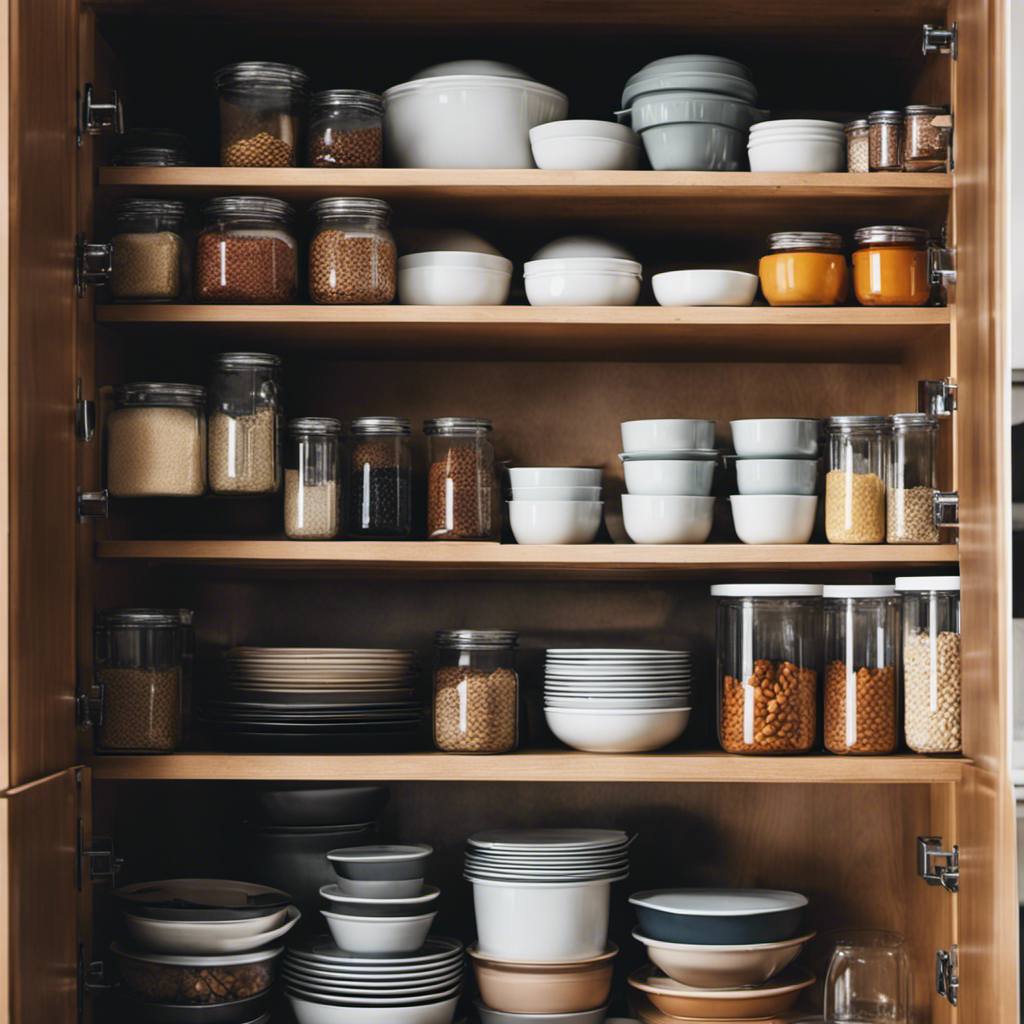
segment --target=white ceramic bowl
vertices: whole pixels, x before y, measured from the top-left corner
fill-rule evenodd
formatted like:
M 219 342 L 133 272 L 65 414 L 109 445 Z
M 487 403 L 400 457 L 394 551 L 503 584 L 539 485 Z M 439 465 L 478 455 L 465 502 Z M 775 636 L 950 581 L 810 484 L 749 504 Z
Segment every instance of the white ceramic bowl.
M 698 460 L 657 460 L 647 461 L 639 460 L 623 462 L 626 486 L 629 494 L 638 495 L 679 495 L 710 496 L 714 475 L 715 465 L 714 461 Z
M 622 498 L 623 522 L 626 532 L 636 544 L 664 544 L 703 543 L 711 532 L 715 499 L 711 497 L 672 495 L 661 496 L 624 494 Z
M 673 697 L 657 698 L 597 697 L 593 696 L 557 697 L 545 694 L 545 707 L 558 709 L 595 710 L 662 710 L 673 709 L 688 704 L 688 699 L 681 699 L 681 694 Z
M 733 444 L 737 456 L 743 458 L 779 459 L 800 458 L 817 458 L 819 449 L 820 421 L 811 419 L 762 418 L 730 421 Z
M 748 147 L 748 157 L 752 172 L 818 172 L 823 173 L 844 171 L 846 163 L 846 151 L 844 142 L 838 139 L 829 141 L 811 139 L 803 140 L 788 140 L 782 139 Z
M 347 1006 L 340 1013 L 338 1005 L 292 994 L 285 991 L 298 1024 L 394 1024 L 397 1015 L 394 1007 L 366 1006 Z M 451 1024 L 459 998 L 458 994 L 441 1002 L 405 1005 L 400 1015 L 402 1024 Z
M 288 907 L 265 917 L 231 921 L 201 921 L 197 922 L 157 920 L 124 914 L 129 935 L 141 946 L 153 952 L 186 955 L 227 955 L 255 950 L 272 942 L 289 932 L 302 915 L 295 907 Z
M 748 68 L 738 62 L 728 58 L 702 54 L 687 54 L 656 59 L 648 64 L 633 76 L 630 80 L 642 80 L 653 75 L 672 73 L 712 72 L 742 77 L 751 80 L 751 74 Z
M 657 274 L 652 277 L 652 285 L 655 297 L 660 305 L 668 307 L 679 306 L 750 306 L 756 296 L 759 280 L 757 275 L 739 271 L 711 269 L 673 271 Z
M 461 250 L 448 248 L 444 249 L 416 251 L 397 258 L 397 270 L 413 268 L 479 268 L 511 274 L 513 267 L 512 262 L 499 254 L 477 251 L 470 249 Z
M 532 306 L 630 306 L 635 304 L 640 295 L 642 276 L 637 272 L 614 270 L 581 269 L 577 270 L 535 270 L 523 274 L 527 299 Z
M 696 71 L 666 71 L 662 69 L 653 69 L 649 71 L 642 71 L 628 81 L 623 91 L 621 101 L 624 107 L 628 106 L 638 98 L 653 92 L 682 91 L 712 92 L 753 104 L 757 101 L 758 93 L 748 77 L 724 72 Z
M 631 129 L 618 123 L 586 120 L 552 122 L 530 129 L 530 139 L 535 162 L 540 169 L 616 170 L 632 170 L 637 166 L 641 149 L 640 139 Z
M 531 261 L 550 259 L 583 258 L 606 258 L 635 261 L 631 253 L 619 244 L 595 236 L 583 235 L 569 235 L 554 240 L 544 245 L 533 254 Z
M 331 912 L 359 917 L 382 917 L 405 918 L 425 913 L 433 909 L 440 895 L 440 891 L 436 886 L 424 885 L 420 891 L 408 897 L 374 898 L 350 895 L 342 892 L 337 884 L 331 883 L 320 887 L 319 894 L 331 904 Z
M 640 133 L 648 158 L 654 170 L 706 170 L 729 171 L 744 169 L 746 161 L 747 132 L 709 122 L 678 122 L 662 124 L 643 129 Z
M 730 498 L 735 528 L 740 541 L 750 544 L 802 544 L 808 542 L 813 532 L 818 499 L 817 496 L 795 495 L 759 495 L 735 495 Z
M 816 490 L 818 470 L 817 461 L 806 459 L 736 459 L 737 482 L 740 495 L 786 494 L 791 495 L 813 495 Z
M 424 878 L 402 880 L 355 880 L 337 876 L 336 883 L 340 891 L 353 897 L 377 899 L 390 899 L 415 896 L 422 893 Z
M 683 734 L 690 716 L 690 709 L 685 707 L 670 709 L 606 709 L 598 710 L 545 707 L 545 719 L 553 734 L 567 745 L 579 750 L 606 753 L 639 752 L 657 750 L 675 741 Z
M 505 304 L 508 298 L 512 276 L 512 263 L 506 260 L 507 269 L 492 269 L 480 266 L 401 266 L 401 259 L 396 273 L 399 304 L 433 306 L 492 306 Z
M 751 138 L 748 142 L 748 150 L 756 146 L 785 141 L 819 141 L 828 142 L 843 141 L 842 136 L 807 129 L 805 130 L 794 130 L 790 132 L 778 132 L 768 133 L 755 138 Z
M 462 980 L 462 971 L 451 972 L 449 976 L 438 981 L 412 981 L 397 983 L 393 981 L 366 985 L 362 982 L 342 982 L 309 976 L 292 970 L 287 964 L 281 972 L 285 984 L 291 987 L 337 998 L 349 997 L 357 1001 L 361 999 L 392 999 L 398 997 L 422 999 L 447 996 Z
M 602 487 L 598 486 L 543 486 L 539 487 L 512 487 L 512 500 L 523 501 L 600 501 Z
M 482 59 L 463 59 L 430 66 L 411 76 L 411 80 L 419 80 L 429 78 L 454 75 L 483 75 L 523 79 L 533 81 L 532 76 L 522 69 L 506 63 Z
M 508 470 L 512 487 L 585 486 L 602 486 L 603 470 L 599 468 L 577 467 L 513 467 Z
M 680 450 L 711 449 L 714 443 L 716 420 L 670 418 L 623 421 L 620 425 L 624 453 L 645 452 L 655 450 Z
M 389 955 L 414 952 L 423 946 L 437 912 L 403 918 L 377 917 L 358 917 L 321 911 L 336 945 L 344 951 L 371 956 Z
M 637 98 L 629 109 L 616 113 L 620 119 L 627 120 L 634 130 L 639 131 L 666 123 L 711 122 L 746 132 L 765 112 L 758 110 L 748 103 L 715 93 L 680 90 L 668 90 L 661 92 L 652 92 Z
M 843 123 L 816 119 L 772 119 L 762 121 L 751 128 L 751 135 L 781 131 L 806 130 L 829 132 L 841 135 L 845 134 L 845 127 Z
M 510 523 L 513 534 L 518 544 L 585 544 L 593 541 L 600 527 L 603 505 L 601 501 L 531 501 L 513 500 L 508 503 Z
M 459 229 L 442 229 L 418 232 L 414 235 L 418 246 L 414 254 L 449 252 L 471 252 L 477 254 L 501 255 L 495 247 L 477 234 Z
M 544 140 L 559 138 L 602 138 L 637 146 L 641 145 L 639 139 L 630 128 L 614 121 L 579 119 L 572 119 L 545 123 L 530 130 L 531 141 Z
M 607 1006 L 592 1010 L 573 1013 L 548 1014 L 542 1013 L 510 1013 L 491 1009 L 477 999 L 473 1001 L 481 1024 L 602 1024 L 606 1019 Z

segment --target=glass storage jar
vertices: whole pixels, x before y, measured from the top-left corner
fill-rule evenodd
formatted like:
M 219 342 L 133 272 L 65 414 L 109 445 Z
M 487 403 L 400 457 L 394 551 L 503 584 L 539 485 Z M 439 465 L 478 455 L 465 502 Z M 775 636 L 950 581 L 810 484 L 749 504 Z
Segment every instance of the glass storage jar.
M 181 297 L 185 275 L 185 204 L 179 201 L 128 198 L 116 200 L 111 207 L 111 271 L 108 282 L 111 294 L 115 299 L 137 301 L 169 301 Z
M 96 749 L 106 752 L 171 752 L 180 744 L 183 692 L 191 677 L 194 641 L 191 611 L 182 609 L 116 608 L 97 613 L 94 634 L 94 682 L 100 693 L 101 716 L 95 728 Z
M 879 110 L 868 115 L 869 137 L 869 158 L 871 171 L 901 171 L 902 165 L 903 113 L 898 110 Z
M 189 147 L 188 139 L 184 134 L 164 129 L 139 127 L 126 131 L 121 144 L 112 162 L 115 166 L 189 166 L 193 162 Z
M 905 413 L 892 416 L 886 499 L 887 519 L 886 539 L 888 543 L 939 543 L 939 532 L 934 516 L 937 487 L 937 448 L 938 418 L 920 413 Z
M 854 234 L 855 248 L 853 255 L 854 290 L 858 302 L 867 306 L 921 306 L 927 304 L 931 296 L 929 272 L 928 233 L 926 229 L 889 225 L 860 228 Z
M 351 536 L 380 539 L 408 537 L 411 531 L 411 452 L 409 443 L 410 425 L 406 418 L 386 417 L 365 417 L 352 421 L 350 431 L 349 466 L 349 510 L 348 531 Z
M 887 418 L 882 416 L 836 416 L 829 419 L 826 427 L 828 447 L 827 469 L 825 481 L 825 525 L 828 542 L 838 544 L 877 544 L 886 541 L 886 462 L 889 425 Z
M 433 679 L 434 741 L 439 750 L 450 752 L 483 753 L 506 753 L 515 749 L 518 739 L 519 681 L 515 668 L 514 653 L 518 638 L 516 633 L 502 630 L 455 630 L 437 632 L 435 639 L 436 656 Z
M 936 577 L 899 577 L 894 585 L 902 597 L 903 641 L 903 686 L 905 738 L 909 748 L 920 753 L 953 753 L 961 750 L 961 648 L 960 625 L 960 578 L 955 576 Z
M 341 494 L 340 467 L 341 423 L 336 419 L 323 417 L 305 417 L 288 422 L 288 441 L 285 462 L 285 482 L 284 521 L 286 536 L 295 539 L 329 539 L 338 535 Z
M 799 753 L 810 750 L 815 743 L 817 686 L 820 659 L 822 586 L 801 584 L 729 584 L 712 586 L 711 594 L 718 598 L 717 625 L 717 667 L 719 708 L 718 731 L 720 744 L 726 752 L 758 754 Z
M 903 170 L 909 172 L 934 172 L 946 170 L 949 152 L 950 128 L 935 125 L 936 119 L 945 119 L 948 115 L 948 109 L 942 106 L 926 105 L 914 105 L 905 108 Z
M 210 490 L 216 493 L 235 494 L 275 493 L 281 487 L 281 432 L 283 416 L 281 372 L 281 360 L 274 355 L 242 352 L 218 354 L 215 358 L 210 373 L 208 417 L 208 473 Z
M 186 384 L 138 382 L 113 388 L 113 407 L 106 420 L 107 488 L 114 497 L 199 496 L 205 492 L 207 472 L 206 417 L 206 392 L 203 387 Z
M 306 102 L 309 78 L 303 71 L 293 66 L 268 62 L 241 62 L 222 67 L 214 77 L 219 100 L 221 165 L 229 167 L 283 167 L 296 166 L 302 119 Z
M 312 94 L 309 105 L 308 162 L 311 167 L 380 167 L 382 163 L 384 103 L 382 97 L 376 94 L 359 90 L 335 89 Z
M 839 934 L 823 982 L 823 1018 L 817 1019 L 834 1024 L 908 1024 L 912 1019 L 910 1007 L 910 983 L 911 971 L 902 934 L 888 931 L 859 930 Z
M 846 260 L 842 253 L 843 242 L 840 235 L 826 232 L 795 231 L 775 233 L 767 237 L 769 253 L 759 261 L 759 277 L 763 294 L 768 303 L 773 306 L 830 306 L 845 302 L 848 289 L 848 274 Z
M 824 743 L 827 749 L 836 754 L 889 754 L 897 748 L 898 712 L 897 691 L 899 670 L 898 655 L 900 644 L 900 600 L 892 586 L 840 586 L 826 585 L 823 589 L 824 645 Z
M 396 280 L 396 247 L 388 226 L 390 207 L 382 200 L 354 197 L 320 199 L 309 208 L 313 224 L 309 253 L 309 290 L 312 301 L 324 304 L 386 304 L 394 299 Z
M 278 199 L 256 196 L 218 197 L 209 201 L 203 210 L 207 222 L 198 239 L 195 276 L 196 296 L 200 301 L 234 303 L 286 303 L 295 300 L 297 293 L 297 245 L 291 228 L 294 212 L 290 205 Z
M 854 173 L 865 173 L 870 171 L 870 145 L 869 141 L 870 131 L 867 119 L 859 119 L 847 123 L 844 127 L 847 143 L 847 171 Z
M 431 540 L 478 540 L 497 539 L 498 513 L 496 506 L 498 490 L 494 467 L 494 450 L 487 437 L 493 426 L 488 419 L 452 417 L 424 421 L 424 432 L 428 439 L 427 535 Z

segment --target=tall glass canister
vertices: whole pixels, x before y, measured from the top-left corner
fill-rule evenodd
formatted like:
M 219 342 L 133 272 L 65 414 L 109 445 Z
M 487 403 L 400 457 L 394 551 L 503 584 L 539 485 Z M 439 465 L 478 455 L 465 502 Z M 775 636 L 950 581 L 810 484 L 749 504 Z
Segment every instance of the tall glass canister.
M 286 536 L 295 539 L 331 539 L 339 533 L 341 489 L 340 468 L 341 424 L 337 419 L 325 417 L 306 417 L 288 422 L 288 439 L 285 461 L 285 484 L 284 521 Z
M 424 421 L 424 431 L 428 439 L 428 463 L 427 528 L 428 538 L 434 540 L 477 540 L 498 539 L 499 513 L 496 507 L 498 491 L 494 468 L 494 449 L 486 437 L 493 427 L 489 419 L 450 417 Z
M 937 492 L 937 454 L 938 418 L 920 413 L 905 413 L 892 416 L 886 500 L 887 529 L 886 536 L 888 543 L 939 543 L 939 530 L 935 522 L 935 496 Z
M 411 483 L 412 477 L 409 420 L 399 417 L 362 417 L 353 421 L 350 428 L 348 491 L 348 534 L 353 537 L 383 539 L 408 537 L 411 531 Z
M 832 416 L 827 423 L 828 448 L 825 487 L 825 521 L 827 538 L 830 543 L 845 544 L 879 544 L 886 540 L 886 472 L 888 421 L 885 416 Z

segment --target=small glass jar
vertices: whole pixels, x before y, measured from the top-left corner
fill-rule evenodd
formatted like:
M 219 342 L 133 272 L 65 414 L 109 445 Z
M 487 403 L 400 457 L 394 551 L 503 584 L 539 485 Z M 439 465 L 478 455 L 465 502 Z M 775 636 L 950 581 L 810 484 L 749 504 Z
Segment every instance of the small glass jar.
M 870 170 L 874 172 L 885 171 L 902 171 L 902 161 L 903 113 L 898 110 L 882 110 L 871 113 L 867 118 L 869 129 L 869 150 Z
M 885 542 L 886 526 L 886 463 L 889 426 L 887 418 L 882 416 L 840 416 L 830 418 L 827 425 L 828 455 L 825 485 L 825 523 L 828 542 L 838 544 L 877 544 Z
M 899 544 L 907 543 L 922 544 L 939 542 L 939 530 L 935 523 L 934 511 L 937 488 L 937 449 L 938 418 L 927 414 L 907 413 L 891 416 L 891 433 L 886 496 L 887 522 L 886 538 L 888 543 Z
M 396 279 L 396 247 L 388 226 L 391 211 L 389 205 L 380 200 L 355 197 L 320 199 L 310 209 L 313 226 L 309 252 L 309 292 L 313 302 L 324 304 L 386 304 L 394 299 Z
M 100 691 L 101 717 L 95 728 L 96 749 L 103 752 L 140 753 L 173 751 L 180 744 L 183 693 L 191 678 L 194 643 L 192 612 L 184 609 L 116 608 L 97 613 L 94 636 L 94 683 Z
M 711 594 L 718 598 L 717 624 L 718 732 L 721 748 L 730 753 L 768 754 L 799 753 L 810 750 L 815 743 L 817 686 L 820 660 L 822 586 L 799 584 L 729 584 L 712 586 Z
M 960 578 L 955 576 L 939 577 L 900 577 L 895 580 L 895 589 L 902 595 L 904 727 L 907 745 L 918 753 L 953 753 L 961 750 L 961 648 L 960 625 Z
M 934 121 L 939 118 L 945 118 L 949 113 L 947 107 L 928 105 L 907 106 L 904 111 L 905 120 L 904 135 L 903 170 L 907 172 L 938 172 L 947 170 L 951 129 L 944 126 L 935 126 Z
M 929 302 L 932 292 L 929 274 L 928 233 L 926 229 L 891 225 L 881 225 L 858 229 L 854 234 L 855 249 L 853 256 L 854 291 L 858 302 L 866 306 L 923 306 Z
M 911 1020 L 910 984 L 911 970 L 905 947 L 904 935 L 896 932 L 860 930 L 841 934 L 832 954 L 823 983 L 823 1020 L 835 1024 L 908 1024 Z
M 300 123 L 305 110 L 309 78 L 303 71 L 293 66 L 268 62 L 241 62 L 222 67 L 215 75 L 215 85 L 219 96 L 221 165 L 228 167 L 296 167 L 301 130 Z
M 206 392 L 203 387 L 183 384 L 145 382 L 127 384 L 113 388 L 113 407 L 106 420 L 107 489 L 113 497 L 201 496 L 206 490 Z
M 285 462 L 284 522 L 286 535 L 293 539 L 328 539 L 336 537 L 339 531 L 341 489 L 340 468 L 341 424 L 337 419 L 322 417 L 306 417 L 288 422 L 288 440 Z
M 499 514 L 496 506 L 498 491 L 494 468 L 494 449 L 486 437 L 492 428 L 491 420 L 452 417 L 424 421 L 424 432 L 428 439 L 428 460 L 427 533 L 430 540 L 480 540 L 497 539 Z
M 307 163 L 312 167 L 346 167 L 369 168 L 382 166 L 384 101 L 381 96 L 366 91 L 337 89 L 319 92 L 310 97 Z
M 348 534 L 354 537 L 380 539 L 407 538 L 411 531 L 411 453 L 409 441 L 410 425 L 408 420 L 400 417 L 363 417 L 351 423 L 349 454 L 349 505 Z
M 140 127 L 127 130 L 112 163 L 116 166 L 188 166 L 194 163 L 187 135 L 169 130 Z
M 181 297 L 185 275 L 185 204 L 178 201 L 128 198 L 117 200 L 111 206 L 111 271 L 108 283 L 111 294 L 116 300 L 139 301 L 171 301 Z
M 218 197 L 205 204 L 204 213 L 207 222 L 198 239 L 195 275 L 196 296 L 200 301 L 251 304 L 292 302 L 297 297 L 297 245 L 291 228 L 294 212 L 290 205 L 278 199 L 255 196 Z
M 900 600 L 892 586 L 828 586 L 823 587 L 824 641 L 824 745 L 835 754 L 889 754 L 896 750 L 898 737 L 897 683 L 899 672 L 898 655 L 900 644 Z
M 516 633 L 502 630 L 457 630 L 437 632 L 435 639 L 436 657 L 433 677 L 434 741 L 440 751 L 465 753 L 508 753 L 515 749 L 518 741 L 519 682 L 515 667 Z
M 211 492 L 227 494 L 277 493 L 281 485 L 281 432 L 283 417 L 281 371 L 281 361 L 277 356 L 260 353 L 223 353 L 215 357 L 210 376 L 208 418 L 208 475 Z
M 759 274 L 762 291 L 767 302 L 773 306 L 831 306 L 845 302 L 848 289 L 848 274 L 846 260 L 842 253 L 843 242 L 841 235 L 825 232 L 796 231 L 775 233 L 767 237 L 769 254 L 760 259 Z
M 870 160 L 870 131 L 867 119 L 859 119 L 846 123 L 845 132 L 847 143 L 847 171 L 854 173 L 865 173 L 871 171 Z

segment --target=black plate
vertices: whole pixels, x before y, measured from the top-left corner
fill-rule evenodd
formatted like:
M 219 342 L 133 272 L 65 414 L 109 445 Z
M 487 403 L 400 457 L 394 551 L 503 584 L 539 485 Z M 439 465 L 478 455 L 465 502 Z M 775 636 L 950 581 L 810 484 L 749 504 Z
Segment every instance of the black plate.
M 240 751 L 308 753 L 306 752 L 361 753 L 385 753 L 413 748 L 419 741 L 419 728 L 414 728 L 401 731 L 377 731 L 366 729 L 350 733 L 339 732 L 326 734 L 281 732 L 277 733 L 263 733 L 240 730 L 220 730 L 210 733 L 213 739 L 222 749 Z
M 271 1018 L 270 1009 L 275 993 L 272 988 L 255 996 L 227 1003 L 191 1005 L 153 1003 L 139 999 L 122 989 L 118 993 L 123 1021 L 135 1024 L 266 1024 Z
M 114 895 L 122 910 L 133 915 L 158 920 L 227 921 L 265 916 L 290 904 L 292 897 L 281 890 L 255 884 L 231 880 L 173 879 L 131 884 L 114 891 Z M 202 891 L 196 891 L 196 882 L 203 883 Z M 219 884 L 214 888 L 208 885 L 211 880 Z

